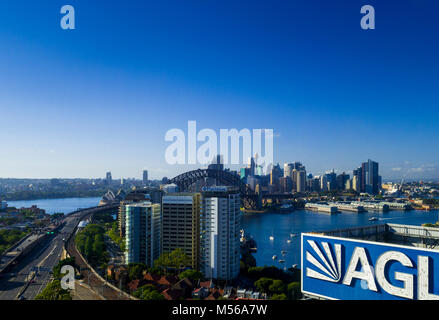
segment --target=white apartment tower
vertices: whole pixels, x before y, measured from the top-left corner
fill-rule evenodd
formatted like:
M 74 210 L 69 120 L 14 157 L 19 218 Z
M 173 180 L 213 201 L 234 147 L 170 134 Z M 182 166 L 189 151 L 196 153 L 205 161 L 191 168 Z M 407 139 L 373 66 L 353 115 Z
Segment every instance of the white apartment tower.
M 201 227 L 200 256 L 200 270 L 206 278 L 222 280 L 231 280 L 238 276 L 240 269 L 240 233 L 241 225 L 240 194 L 236 189 L 228 187 L 214 187 L 210 188 L 206 188 L 202 194 L 202 212 L 200 221 Z

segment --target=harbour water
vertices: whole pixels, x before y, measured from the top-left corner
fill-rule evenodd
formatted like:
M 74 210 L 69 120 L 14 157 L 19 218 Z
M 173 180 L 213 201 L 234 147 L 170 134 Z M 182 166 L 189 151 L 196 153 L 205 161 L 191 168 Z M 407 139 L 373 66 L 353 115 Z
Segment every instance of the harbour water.
M 361 226 L 384 223 L 391 223 L 415 225 L 420 225 L 424 223 L 434 223 L 439 220 L 439 210 L 427 211 L 390 211 L 385 213 L 375 212 L 353 213 L 344 212 L 331 215 L 312 211 L 302 210 L 298 210 L 290 213 L 245 213 L 242 222 L 243 228 L 247 234 L 251 234 L 257 243 L 257 253 L 253 254 L 256 260 L 258 266 L 271 265 L 278 267 L 290 267 L 295 264 L 300 265 L 300 244 L 301 239 L 300 234 L 305 232 L 331 230 L 345 228 Z M 372 217 L 377 217 L 378 221 L 368 221 Z M 271 259 L 274 255 L 278 256 L 276 260 Z M 290 236 L 291 233 L 296 234 L 295 238 Z M 285 260 L 284 264 L 279 262 L 280 259 Z M 282 255 L 281 251 L 286 251 L 286 255 Z M 270 236 L 273 236 L 273 240 L 270 240 Z M 289 238 L 292 242 L 288 243 Z
M 243 213 L 242 228 L 256 240 L 258 249 L 254 255 L 258 266 L 272 265 L 279 267 L 290 267 L 295 264 L 300 265 L 300 234 L 305 232 L 329 230 L 352 227 L 383 223 L 394 223 L 416 225 L 424 223 L 434 223 L 439 220 L 439 210 L 427 211 L 390 211 L 385 213 L 375 212 L 355 213 L 341 212 L 333 215 L 304 210 L 298 210 L 290 213 Z M 50 214 L 57 212 L 69 213 L 78 209 L 99 205 L 100 197 L 92 198 L 79 198 L 47 199 L 23 201 L 11 201 L 7 204 L 18 208 L 36 205 Z M 368 221 L 372 217 L 377 217 L 378 221 Z M 276 260 L 272 259 L 273 255 L 277 256 Z M 280 258 L 286 262 L 280 263 Z M 269 240 L 272 235 L 274 240 Z M 281 251 L 286 251 L 284 256 Z M 291 237 L 291 233 L 297 236 Z
M 61 212 L 66 214 L 74 211 L 80 208 L 86 208 L 96 206 L 100 203 L 101 197 L 88 197 L 84 198 L 72 198 L 50 199 L 29 200 L 17 201 L 8 201 L 8 206 L 11 207 L 21 208 L 22 207 L 30 207 L 35 204 L 38 208 L 46 210 L 46 213 L 50 214 L 57 213 Z

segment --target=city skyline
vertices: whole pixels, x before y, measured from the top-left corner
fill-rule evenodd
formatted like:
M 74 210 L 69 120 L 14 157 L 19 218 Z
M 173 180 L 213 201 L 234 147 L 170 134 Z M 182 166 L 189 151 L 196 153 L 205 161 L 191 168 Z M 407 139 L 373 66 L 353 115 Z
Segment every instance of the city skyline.
M 349 172 L 365 159 L 374 159 L 379 162 L 383 179 L 439 179 L 437 112 L 438 43 L 433 40 L 438 30 L 435 14 L 439 4 L 432 1 L 419 2 L 407 1 L 397 4 L 368 1 L 376 8 L 376 30 L 361 30 L 360 1 L 330 3 L 278 1 L 274 4 L 260 1 L 235 3 L 231 1 L 146 3 L 134 0 L 103 5 L 95 1 L 78 0 L 73 3 L 76 9 L 76 30 L 64 30 L 59 27 L 61 2 L 41 3 L 26 2 L 0 4 L 0 67 L 0 106 L 4 120 L 1 127 L 0 178 L 102 178 L 107 170 L 116 177 L 141 177 L 142 169 L 147 168 L 150 179 L 170 178 L 200 166 L 171 166 L 165 164 L 165 133 L 172 128 L 185 128 L 188 121 L 196 120 L 201 128 L 210 128 L 218 132 L 219 128 L 274 128 L 274 164 L 301 160 L 309 171 L 318 174 L 334 168 L 338 172 Z

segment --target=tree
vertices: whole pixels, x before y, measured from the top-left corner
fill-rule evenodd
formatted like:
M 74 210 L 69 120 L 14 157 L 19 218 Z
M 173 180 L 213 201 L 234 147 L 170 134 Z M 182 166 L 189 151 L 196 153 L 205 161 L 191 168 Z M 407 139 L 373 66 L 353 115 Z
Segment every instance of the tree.
M 55 280 L 50 283 L 47 286 L 42 292 L 35 297 L 35 300 L 72 300 L 72 298 L 68 290 L 62 289 L 61 286 L 60 280 Z
M 156 290 L 152 290 L 154 291 L 147 292 L 147 293 L 143 295 L 142 299 L 145 300 L 165 300 L 165 297 Z
M 287 291 L 289 298 L 293 300 L 297 300 L 300 299 L 301 295 L 301 287 L 300 282 L 290 282 L 287 287 Z
M 268 290 L 272 293 L 276 294 L 280 294 L 284 292 L 285 290 L 285 285 L 282 280 L 273 280 L 272 284 L 268 287 Z
M 75 259 L 75 257 L 69 257 L 58 262 L 58 263 L 53 269 L 53 277 L 57 279 L 59 279 L 63 276 L 61 273 L 61 268 L 65 265 L 70 265 L 75 268 L 76 268 Z
M 145 264 L 141 263 L 130 263 L 128 266 L 128 277 L 130 281 L 142 278 L 143 274 L 144 271 L 147 270 L 147 266 Z
M 201 272 L 196 270 L 190 269 L 188 269 L 179 274 L 179 278 L 181 279 L 188 278 L 192 280 L 200 280 L 203 276 Z
M 267 293 L 269 292 L 269 288 L 272 284 L 273 283 L 273 279 L 263 277 L 254 282 L 255 287 L 260 291 Z
M 160 255 L 159 258 L 154 261 L 154 266 L 156 267 L 160 267 L 165 271 L 166 271 L 170 268 L 174 269 L 175 270 L 179 270 L 183 267 L 189 265 L 190 262 L 188 258 L 181 248 L 178 248 L 169 253 L 167 252 L 166 252 Z
M 164 296 L 159 293 L 154 286 L 150 284 L 147 284 L 137 289 L 133 294 L 136 297 L 143 300 L 165 300 Z
M 287 296 L 283 293 L 279 294 L 275 294 L 269 299 L 272 300 L 286 300 L 288 299 Z
M 88 259 L 91 258 L 91 257 L 93 253 L 93 242 L 91 238 L 89 237 L 87 237 L 85 241 L 84 253 L 85 255 Z

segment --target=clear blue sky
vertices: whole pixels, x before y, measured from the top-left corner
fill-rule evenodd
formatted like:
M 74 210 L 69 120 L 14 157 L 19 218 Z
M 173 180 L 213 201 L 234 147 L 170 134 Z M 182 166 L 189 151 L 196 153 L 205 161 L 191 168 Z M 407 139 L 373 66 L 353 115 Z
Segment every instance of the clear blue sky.
M 438 81 L 439 69 L 438 15 L 439 2 L 434 0 L 368 1 L 221 0 L 101 1 L 92 0 L 14 1 L 0 2 L 0 177 L 103 177 L 108 169 L 116 177 L 140 177 L 144 168 L 149 170 L 151 178 L 171 177 L 190 168 L 185 166 L 170 166 L 165 163 L 165 133 L 172 128 L 186 129 L 188 120 L 196 120 L 199 128 L 274 128 L 274 162 L 300 161 L 306 165 L 308 171 L 316 174 L 329 169 L 350 171 L 369 158 L 379 162 L 382 177 L 439 177 Z M 76 30 L 65 31 L 60 28 L 60 8 L 66 4 L 74 5 L 76 12 Z M 365 31 L 360 28 L 360 7 L 366 4 L 374 5 L 376 12 L 376 29 Z

